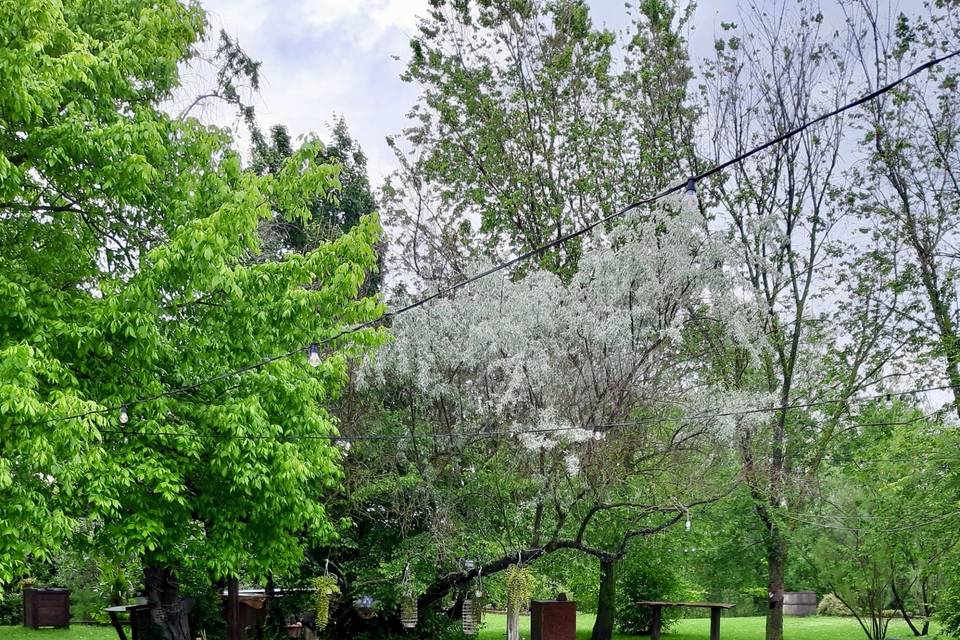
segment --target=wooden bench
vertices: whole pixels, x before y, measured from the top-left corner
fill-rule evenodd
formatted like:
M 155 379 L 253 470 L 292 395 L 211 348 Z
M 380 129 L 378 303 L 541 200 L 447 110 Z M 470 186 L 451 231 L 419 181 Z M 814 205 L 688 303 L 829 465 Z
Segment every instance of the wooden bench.
M 721 610 L 734 608 L 734 604 L 724 603 L 645 601 L 635 603 L 639 606 L 647 606 L 652 608 L 651 631 L 650 640 L 660 640 L 661 634 L 662 608 L 670 607 L 709 608 L 711 612 L 710 635 L 710 640 L 719 640 L 720 614 Z

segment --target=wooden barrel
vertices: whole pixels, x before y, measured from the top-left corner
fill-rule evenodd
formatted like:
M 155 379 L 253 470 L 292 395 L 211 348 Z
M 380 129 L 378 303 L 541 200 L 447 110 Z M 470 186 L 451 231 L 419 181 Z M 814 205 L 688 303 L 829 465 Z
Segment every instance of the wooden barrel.
M 805 616 L 816 615 L 817 611 L 817 596 L 815 592 L 806 591 L 802 592 L 785 592 L 784 597 L 783 614 L 789 616 Z

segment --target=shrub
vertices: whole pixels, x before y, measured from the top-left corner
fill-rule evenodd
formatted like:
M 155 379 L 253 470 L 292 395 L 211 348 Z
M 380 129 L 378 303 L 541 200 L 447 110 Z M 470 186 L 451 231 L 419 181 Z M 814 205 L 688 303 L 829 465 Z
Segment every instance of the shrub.
M 851 616 L 852 612 L 836 595 L 829 593 L 822 597 L 817 607 L 817 614 L 823 616 Z
M 960 580 L 952 579 L 940 593 L 936 616 L 942 624 L 942 630 L 944 636 L 951 637 L 960 637 Z
M 5 625 L 19 625 L 22 621 L 22 593 L 19 587 L 11 587 L 0 591 L 0 626 Z
M 635 548 L 618 568 L 619 572 L 616 597 L 616 624 L 619 630 L 626 634 L 637 635 L 649 632 L 652 614 L 651 608 L 636 606 L 636 602 L 646 600 L 671 600 L 681 596 L 682 584 L 675 567 L 667 564 L 667 554 L 660 554 L 651 549 Z M 666 629 L 678 614 L 676 609 L 664 608 L 662 612 L 662 627 Z

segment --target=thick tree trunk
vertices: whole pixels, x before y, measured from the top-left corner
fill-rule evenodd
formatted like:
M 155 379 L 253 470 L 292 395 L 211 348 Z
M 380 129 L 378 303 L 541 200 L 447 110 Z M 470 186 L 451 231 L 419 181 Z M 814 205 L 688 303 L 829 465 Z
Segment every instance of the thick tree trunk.
M 151 618 L 158 628 L 163 640 L 190 640 L 188 613 L 188 608 L 180 596 L 178 580 L 171 569 L 167 567 L 145 567 L 144 572 L 145 584 Z
M 768 592 L 769 606 L 766 622 L 766 640 L 783 640 L 783 616 L 784 580 L 787 562 L 787 540 L 775 524 L 769 528 L 768 555 Z
M 607 559 L 600 559 L 600 583 L 596 619 L 591 638 L 595 640 L 612 640 L 615 615 L 615 562 Z

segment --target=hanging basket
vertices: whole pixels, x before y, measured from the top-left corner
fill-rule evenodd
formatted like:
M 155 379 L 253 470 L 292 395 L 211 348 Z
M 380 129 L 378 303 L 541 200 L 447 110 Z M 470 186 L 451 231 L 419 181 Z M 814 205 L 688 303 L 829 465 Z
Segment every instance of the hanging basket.
M 479 605 L 470 599 L 464 599 L 461 612 L 462 616 L 462 629 L 464 634 L 472 636 L 475 635 L 479 626 Z
M 474 592 L 472 597 L 474 618 L 476 623 L 478 626 L 482 623 L 483 617 L 483 610 L 487 603 L 486 598 L 486 594 L 483 592 L 482 587 L 478 587 Z
M 314 591 L 314 597 L 315 627 L 317 631 L 321 631 L 326 628 L 329 621 L 329 612 L 331 600 L 337 595 L 341 593 L 336 576 L 325 574 L 314 579 L 313 583 Z
M 418 609 L 417 598 L 414 591 L 413 581 L 409 563 L 407 563 L 404 570 L 401 582 L 400 612 L 401 618 L 401 625 L 406 629 L 411 629 L 415 628 L 418 622 Z
M 401 623 L 404 628 L 409 629 L 415 628 L 418 622 L 418 608 L 416 598 L 411 594 L 404 594 L 401 599 Z
M 372 596 L 364 595 L 354 601 L 354 607 L 359 617 L 362 619 L 368 620 L 373 618 L 375 614 L 375 608 L 376 602 Z
M 510 565 L 505 572 L 507 611 L 521 611 L 528 606 L 532 594 L 534 579 L 533 575 L 529 568 L 522 566 L 514 565 Z

